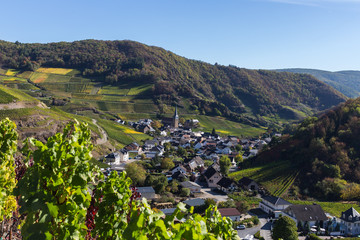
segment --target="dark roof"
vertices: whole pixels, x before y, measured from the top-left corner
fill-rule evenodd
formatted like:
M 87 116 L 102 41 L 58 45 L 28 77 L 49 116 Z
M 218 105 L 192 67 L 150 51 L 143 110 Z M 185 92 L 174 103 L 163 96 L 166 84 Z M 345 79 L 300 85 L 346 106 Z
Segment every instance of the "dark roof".
M 155 189 L 154 191 L 153 187 L 137 187 L 137 192 L 142 193 L 155 193 Z
M 211 178 L 214 174 L 215 175 L 217 171 L 211 166 L 205 171 L 204 175 L 207 179 Z
M 235 216 L 239 216 L 242 214 L 235 208 L 221 208 L 217 210 L 220 212 L 220 213 L 222 217 Z
M 200 206 L 205 204 L 205 200 L 200 198 L 196 198 L 194 199 L 190 199 L 183 202 L 184 203 L 190 206 Z
M 268 195 L 269 196 L 265 196 L 261 198 L 273 204 L 274 205 L 290 205 L 292 204 L 283 199 L 282 198 Z
M 177 208 L 169 208 L 165 209 L 161 209 L 162 212 L 166 215 L 170 215 L 174 213 L 176 209 Z
M 234 181 L 232 179 L 225 177 L 223 177 L 217 184 L 222 187 L 227 188 L 229 188 Z
M 241 178 L 238 182 L 239 185 L 243 186 L 247 186 L 253 182 L 253 180 L 247 177 L 242 177 L 244 178 Z
M 171 175 L 172 179 L 176 179 L 178 180 L 181 179 L 186 178 L 186 175 L 185 175 L 179 171 L 175 172 L 172 176 Z
M 314 204 L 312 205 L 292 205 L 288 207 L 284 210 L 284 212 L 295 217 L 298 221 L 324 221 L 328 220 L 323 210 L 320 205 Z
M 344 212 L 342 212 L 341 217 L 341 219 L 347 222 L 351 222 L 360 221 L 360 214 L 352 207 L 350 208 Z M 350 217 L 351 215 L 351 219 Z
M 119 157 L 119 153 L 115 152 L 116 153 L 111 153 L 104 157 L 107 158 L 114 158 Z

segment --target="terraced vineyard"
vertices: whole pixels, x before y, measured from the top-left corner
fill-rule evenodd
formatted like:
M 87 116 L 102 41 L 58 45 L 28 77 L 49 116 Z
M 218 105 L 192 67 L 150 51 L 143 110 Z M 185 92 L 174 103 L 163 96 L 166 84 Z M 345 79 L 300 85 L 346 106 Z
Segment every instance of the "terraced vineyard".
M 299 172 L 298 170 L 293 168 L 287 160 L 282 162 L 275 162 L 258 167 L 249 168 L 232 173 L 228 176 L 236 180 L 240 180 L 243 177 L 248 177 L 256 181 L 266 188 L 272 195 L 277 196 L 282 196 L 288 190 L 295 180 Z
M 108 85 L 97 79 L 91 79 L 82 76 L 79 70 L 58 68 L 39 68 L 36 72 L 26 71 L 20 71 L 13 69 L 0 69 L 0 83 L 14 89 L 18 89 L 48 104 L 52 103 L 53 99 L 63 99 L 67 100 L 67 104 L 58 108 L 70 113 L 87 116 L 91 118 L 96 118 L 99 116 L 91 115 L 88 109 L 96 109 L 106 116 L 107 119 L 111 119 L 117 116 L 127 120 L 137 120 L 141 118 L 155 118 L 159 112 L 158 106 L 153 102 L 152 95 L 153 84 L 142 83 L 137 81 L 132 82 L 120 83 L 116 86 Z M 221 135 L 254 136 L 261 135 L 265 130 L 230 121 L 220 117 L 213 117 L 202 115 L 194 115 L 194 111 L 190 107 L 186 99 L 183 103 L 184 107 L 179 109 L 181 116 L 187 119 L 196 118 L 200 120 L 201 126 L 195 130 L 206 131 L 211 131 L 214 127 Z M 132 141 L 145 139 L 148 135 L 131 134 L 127 134 L 118 126 L 112 126 L 109 123 L 103 124 L 105 128 L 111 138 L 123 145 Z M 164 106 L 163 111 L 167 117 L 172 116 L 174 109 L 170 106 Z

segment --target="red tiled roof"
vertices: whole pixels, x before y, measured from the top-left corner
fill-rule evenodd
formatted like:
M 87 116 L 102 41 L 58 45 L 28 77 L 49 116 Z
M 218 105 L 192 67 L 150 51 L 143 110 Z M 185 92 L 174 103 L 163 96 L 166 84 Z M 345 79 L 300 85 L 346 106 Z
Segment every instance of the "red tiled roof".
M 239 216 L 241 215 L 239 211 L 235 208 L 220 208 L 222 209 L 218 209 L 218 210 L 220 213 L 222 217 L 235 216 Z

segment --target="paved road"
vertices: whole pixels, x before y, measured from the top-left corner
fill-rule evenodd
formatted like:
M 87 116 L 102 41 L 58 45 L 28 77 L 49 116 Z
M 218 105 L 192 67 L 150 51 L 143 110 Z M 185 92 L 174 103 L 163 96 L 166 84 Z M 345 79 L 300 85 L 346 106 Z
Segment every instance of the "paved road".
M 267 222 L 265 218 L 259 218 L 260 222 L 260 224 L 258 224 L 258 225 L 251 228 L 247 228 L 243 230 L 237 230 L 238 232 L 239 237 L 242 238 L 246 237 L 248 235 L 254 235 L 256 232 L 261 231 L 262 228 Z
M 264 237 L 265 240 L 272 240 L 271 233 L 271 222 L 266 222 L 262 227 L 260 231 L 260 235 L 263 237 Z
M 225 201 L 229 198 L 228 197 L 226 194 L 222 194 L 218 192 L 212 191 L 211 188 L 202 188 L 201 191 L 203 193 L 200 197 L 204 199 L 210 198 L 215 200 L 216 202 L 220 202 Z

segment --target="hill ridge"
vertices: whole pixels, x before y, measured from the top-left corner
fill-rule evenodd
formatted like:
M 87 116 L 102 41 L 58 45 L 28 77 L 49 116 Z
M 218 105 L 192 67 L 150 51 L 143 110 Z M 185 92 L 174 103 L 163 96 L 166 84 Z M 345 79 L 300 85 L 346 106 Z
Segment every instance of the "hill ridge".
M 172 106 L 176 104 L 183 108 L 187 108 L 195 114 L 202 114 L 225 117 L 229 119 L 257 126 L 263 126 L 278 125 L 289 120 L 297 120 L 313 114 L 320 110 L 324 110 L 345 100 L 345 96 L 311 76 L 302 74 L 280 73 L 264 70 L 252 70 L 230 66 L 214 65 L 196 60 L 190 60 L 159 47 L 154 47 L 132 41 L 112 41 L 84 40 L 82 41 L 53 43 L 45 44 L 25 44 L 0 41 L 0 64 L 6 67 L 28 70 L 36 70 L 41 66 L 79 69 L 82 76 L 93 78 L 97 81 L 114 86 L 119 86 L 130 83 L 145 84 L 149 85 L 147 93 L 158 107 L 158 114 L 166 114 L 166 106 Z

